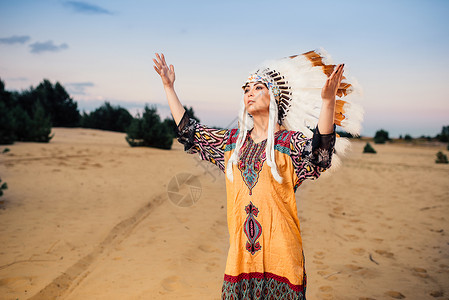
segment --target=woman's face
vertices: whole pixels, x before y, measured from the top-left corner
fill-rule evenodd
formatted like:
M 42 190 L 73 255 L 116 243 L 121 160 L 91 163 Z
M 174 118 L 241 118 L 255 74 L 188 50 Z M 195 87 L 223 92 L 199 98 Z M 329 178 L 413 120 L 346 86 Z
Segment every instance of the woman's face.
M 247 112 L 253 116 L 259 114 L 269 114 L 269 110 L 270 98 L 269 91 L 265 84 L 261 82 L 256 82 L 254 83 L 248 83 L 244 88 L 244 102 Z

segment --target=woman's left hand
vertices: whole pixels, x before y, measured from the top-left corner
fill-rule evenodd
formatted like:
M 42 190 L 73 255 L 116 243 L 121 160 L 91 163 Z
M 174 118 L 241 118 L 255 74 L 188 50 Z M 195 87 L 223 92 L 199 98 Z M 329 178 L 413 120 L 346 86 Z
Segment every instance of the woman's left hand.
M 323 88 L 322 89 L 321 93 L 321 97 L 323 101 L 329 103 L 333 103 L 335 102 L 336 94 L 340 85 L 343 76 L 344 68 L 344 64 L 339 64 L 334 70 L 330 76 L 327 79 Z

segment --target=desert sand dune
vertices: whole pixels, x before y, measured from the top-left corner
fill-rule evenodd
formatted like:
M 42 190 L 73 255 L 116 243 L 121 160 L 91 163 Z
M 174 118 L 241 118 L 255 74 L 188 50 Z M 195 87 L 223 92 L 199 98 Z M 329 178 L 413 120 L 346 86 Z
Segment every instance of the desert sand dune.
M 55 137 L 49 144 L 17 143 L 8 147 L 11 151 L 0 156 L 0 176 L 10 186 L 2 198 L 0 214 L 0 299 L 220 299 L 228 243 L 224 176 L 210 163 L 200 162 L 196 156 L 183 153 L 183 146 L 175 141 L 172 150 L 128 147 L 123 134 L 97 130 L 54 128 Z M 361 154 L 364 143 L 355 141 L 352 151 L 335 174 L 302 184 L 297 193 L 308 276 L 307 297 L 314 299 L 449 299 L 449 222 L 449 166 L 434 164 L 435 153 L 444 148 L 397 145 L 375 145 L 378 155 Z M 181 185 L 179 191 L 173 191 L 173 186 L 182 183 L 183 178 L 188 178 L 187 184 Z

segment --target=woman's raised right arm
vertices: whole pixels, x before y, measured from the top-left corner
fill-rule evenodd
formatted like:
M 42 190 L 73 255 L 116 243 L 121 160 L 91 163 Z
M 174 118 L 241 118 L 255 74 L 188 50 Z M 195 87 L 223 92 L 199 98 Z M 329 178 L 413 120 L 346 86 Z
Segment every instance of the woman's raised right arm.
M 156 72 L 160 75 L 164 88 L 169 106 L 173 117 L 178 126 L 185 112 L 184 108 L 180 102 L 178 97 L 174 89 L 175 74 L 173 65 L 167 66 L 164 55 L 156 53 L 156 59 L 152 59 L 155 65 L 154 68 Z
M 170 108 L 172 114 L 177 126 L 178 141 L 184 145 L 184 150 L 189 154 L 198 153 L 202 160 L 208 161 L 216 165 L 224 172 L 225 168 L 224 163 L 224 152 L 228 138 L 229 130 L 223 129 L 208 128 L 208 127 L 198 123 L 195 119 L 190 118 L 178 98 L 174 89 L 175 74 L 173 65 L 167 66 L 164 55 L 156 53 L 156 59 L 153 59 L 155 65 L 154 68 L 161 77 L 166 95 Z

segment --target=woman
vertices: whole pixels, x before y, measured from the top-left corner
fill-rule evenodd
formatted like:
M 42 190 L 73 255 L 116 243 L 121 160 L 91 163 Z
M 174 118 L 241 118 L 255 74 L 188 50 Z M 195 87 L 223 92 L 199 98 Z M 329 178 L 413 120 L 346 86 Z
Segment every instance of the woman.
M 300 131 L 287 130 L 285 126 L 296 122 L 288 113 L 295 108 L 294 98 L 302 93 L 305 98 L 314 93 L 296 84 L 292 76 L 284 76 L 278 70 L 289 73 L 288 62 L 301 63 L 302 58 L 290 57 L 278 64 L 274 63 L 252 74 L 243 85 L 244 95 L 240 112 L 239 129 L 221 130 L 206 127 L 189 118 L 179 100 L 174 89 L 175 74 L 173 65 L 167 66 L 164 55 L 156 54 L 154 61 L 156 71 L 161 77 L 171 111 L 178 128 L 178 140 L 185 145 L 185 151 L 189 153 L 199 153 L 202 159 L 213 163 L 226 173 L 227 203 L 227 219 L 230 238 L 230 243 L 222 291 L 222 299 L 305 299 L 306 277 L 299 222 L 295 197 L 296 188 L 307 178 L 316 178 L 330 166 L 336 138 L 335 131 L 336 95 L 349 93 L 349 85 L 341 83 L 343 77 L 344 65 L 332 66 L 333 71 L 329 73 L 329 66 L 314 60 L 314 64 L 322 64 L 320 75 L 309 73 L 311 67 L 303 68 L 305 81 L 325 77 L 324 86 L 319 90 L 322 101 L 317 125 L 312 137 L 308 138 Z M 339 104 L 338 113 L 343 111 Z M 341 117 L 336 123 L 341 124 Z

